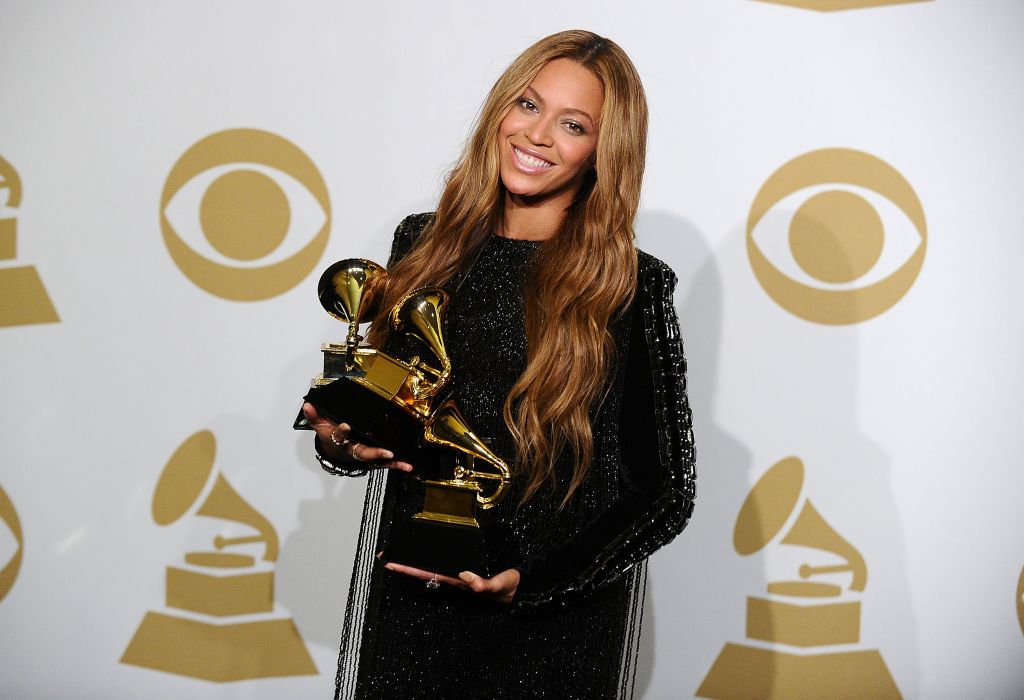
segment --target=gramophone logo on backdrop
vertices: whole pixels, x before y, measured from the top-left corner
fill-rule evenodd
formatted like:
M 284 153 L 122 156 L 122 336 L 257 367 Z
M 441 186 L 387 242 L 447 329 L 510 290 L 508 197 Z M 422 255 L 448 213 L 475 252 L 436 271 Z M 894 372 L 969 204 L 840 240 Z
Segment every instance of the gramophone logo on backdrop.
M 279 546 L 274 526 L 238 494 L 221 473 L 214 473 L 215 439 L 210 431 L 200 431 L 188 438 L 176 451 L 163 470 L 152 499 L 152 515 L 158 526 L 171 525 L 187 514 L 247 525 L 254 534 L 232 537 L 214 536 L 211 551 L 186 552 L 183 564 L 166 567 L 166 611 L 148 611 L 121 659 L 123 663 L 216 682 L 318 673 L 292 618 L 274 612 L 274 568 Z M 243 548 L 232 553 L 226 548 Z
M 0 487 L 0 521 L 5 529 L 0 532 L 0 584 L 0 602 L 4 599 L 12 588 L 17 578 L 22 563 L 24 539 L 20 521 L 12 501 L 4 490 Z
M 861 594 L 867 583 L 867 566 L 859 551 L 832 529 L 806 497 L 801 497 L 804 477 L 803 463 L 791 456 L 777 463 L 762 476 L 743 503 L 734 528 L 734 547 L 740 555 L 752 555 L 772 543 L 800 547 L 823 556 L 819 562 L 801 564 L 795 572 L 800 578 L 769 582 L 766 596 L 750 596 L 747 600 L 746 644 L 726 643 L 697 691 L 698 696 L 712 698 L 897 698 L 901 696 L 879 651 L 851 647 L 860 643 Z
M 6 263 L 17 258 L 17 219 L 6 210 L 16 210 L 21 205 L 22 191 L 21 181 L 17 172 L 9 162 L 0 157 L 0 327 L 59 322 L 59 318 L 34 266 L 26 265 L 9 267 Z
M 180 157 L 168 175 L 161 198 L 160 220 L 164 241 L 174 262 L 193 283 L 217 297 L 237 301 L 256 301 L 276 296 L 295 286 L 315 267 L 326 246 L 330 228 L 330 205 L 326 186 L 314 163 L 296 145 L 273 133 L 254 129 L 233 129 L 215 133 L 197 142 Z
M 915 3 L 920 2 L 930 2 L 934 0 L 757 0 L 757 1 L 825 12 L 872 8 L 884 6 Z
M 816 323 L 837 325 L 857 323 L 877 316 L 896 304 L 912 287 L 922 267 L 926 251 L 927 229 L 923 208 L 913 188 L 896 169 L 871 154 L 849 149 L 835 148 L 811 151 L 784 164 L 770 176 L 757 194 L 749 212 L 746 233 L 748 258 L 759 284 L 779 305 L 800 318 Z

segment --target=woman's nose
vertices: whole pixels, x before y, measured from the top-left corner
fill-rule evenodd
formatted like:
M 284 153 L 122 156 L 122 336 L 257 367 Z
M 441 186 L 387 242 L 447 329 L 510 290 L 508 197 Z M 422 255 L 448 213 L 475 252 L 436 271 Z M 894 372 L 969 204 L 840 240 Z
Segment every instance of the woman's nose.
M 534 144 L 547 146 L 551 145 L 551 130 L 553 125 L 545 117 L 540 117 L 530 123 L 525 132 L 526 137 Z

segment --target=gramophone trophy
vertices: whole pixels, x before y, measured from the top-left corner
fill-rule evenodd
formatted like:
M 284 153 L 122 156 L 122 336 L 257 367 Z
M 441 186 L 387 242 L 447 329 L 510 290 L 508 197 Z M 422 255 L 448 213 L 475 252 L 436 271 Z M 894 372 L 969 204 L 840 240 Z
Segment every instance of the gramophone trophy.
M 491 576 L 477 511 L 489 509 L 503 497 L 510 477 L 509 467 L 472 430 L 453 399 L 443 397 L 453 370 L 445 345 L 443 327 L 449 295 L 438 287 L 419 288 L 402 297 L 387 315 L 391 333 L 416 339 L 430 359 L 415 355 L 407 359 L 397 358 L 362 343 L 358 325 L 377 313 L 387 275 L 384 267 L 366 259 L 345 259 L 332 265 L 322 274 L 318 287 L 319 302 L 330 315 L 348 324 L 345 343 L 323 343 L 324 371 L 313 380 L 313 387 L 304 398 L 324 416 L 352 427 L 352 440 L 392 450 L 396 459 L 415 465 L 411 477 L 424 482 L 424 509 L 400 526 L 383 554 L 387 560 L 454 576 L 465 569 Z M 309 429 L 300 411 L 295 429 Z

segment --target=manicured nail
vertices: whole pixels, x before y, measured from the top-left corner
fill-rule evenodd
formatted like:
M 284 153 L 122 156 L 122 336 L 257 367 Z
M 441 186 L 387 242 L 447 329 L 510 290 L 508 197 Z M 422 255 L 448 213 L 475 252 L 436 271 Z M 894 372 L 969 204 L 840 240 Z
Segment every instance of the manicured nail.
M 384 568 L 393 571 L 394 569 L 393 565 L 390 563 L 387 564 L 386 563 Z
M 471 583 L 475 579 L 475 575 L 468 571 L 464 571 L 459 574 L 459 578 L 467 583 Z
M 381 457 L 387 459 L 391 459 L 395 456 L 394 455 L 391 451 L 383 450 L 381 454 Z

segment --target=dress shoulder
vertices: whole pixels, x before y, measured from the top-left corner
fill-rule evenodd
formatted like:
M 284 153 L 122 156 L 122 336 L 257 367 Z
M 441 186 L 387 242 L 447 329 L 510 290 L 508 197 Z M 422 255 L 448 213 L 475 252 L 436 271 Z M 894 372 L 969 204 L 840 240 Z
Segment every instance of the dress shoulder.
M 434 216 L 433 211 L 406 216 L 399 224 L 395 231 L 388 262 L 389 267 L 404 257 L 412 248 Z
M 644 296 L 657 297 L 666 295 L 671 296 L 679 279 L 670 266 L 660 259 L 644 251 L 637 249 L 638 261 L 638 272 L 637 283 L 638 291 Z

